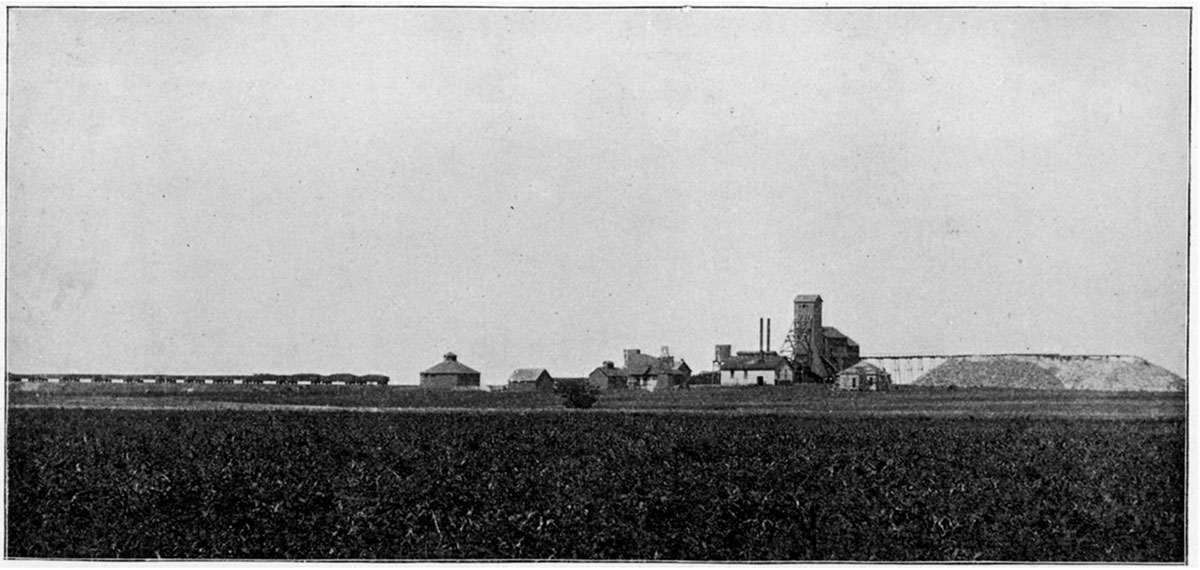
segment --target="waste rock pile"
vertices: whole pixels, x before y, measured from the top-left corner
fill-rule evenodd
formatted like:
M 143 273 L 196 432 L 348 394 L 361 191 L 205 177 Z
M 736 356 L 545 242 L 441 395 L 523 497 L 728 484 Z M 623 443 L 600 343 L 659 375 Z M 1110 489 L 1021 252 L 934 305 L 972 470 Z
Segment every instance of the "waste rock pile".
M 1003 358 L 970 359 L 964 358 L 951 358 L 916 380 L 914 384 L 926 386 L 997 387 L 1039 389 L 1063 389 L 1064 385 L 1053 372 L 1033 363 Z
M 989 355 L 952 358 L 916 379 L 914 384 L 924 386 L 988 387 L 1063 390 L 1134 391 L 1184 391 L 1187 383 L 1180 376 L 1138 357 L 1130 356 L 1004 355 Z

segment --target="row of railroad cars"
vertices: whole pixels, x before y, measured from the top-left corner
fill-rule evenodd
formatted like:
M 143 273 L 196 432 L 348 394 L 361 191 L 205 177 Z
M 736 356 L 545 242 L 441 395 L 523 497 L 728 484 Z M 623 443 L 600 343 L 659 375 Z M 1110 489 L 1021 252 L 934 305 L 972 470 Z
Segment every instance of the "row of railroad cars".
M 310 374 L 277 375 L 273 374 L 237 375 L 152 375 L 92 374 L 24 374 L 8 373 L 8 382 L 51 383 L 145 383 L 168 384 L 268 384 L 291 385 L 387 385 L 390 380 L 388 376 L 373 374 L 369 375 L 335 374 L 328 375 Z

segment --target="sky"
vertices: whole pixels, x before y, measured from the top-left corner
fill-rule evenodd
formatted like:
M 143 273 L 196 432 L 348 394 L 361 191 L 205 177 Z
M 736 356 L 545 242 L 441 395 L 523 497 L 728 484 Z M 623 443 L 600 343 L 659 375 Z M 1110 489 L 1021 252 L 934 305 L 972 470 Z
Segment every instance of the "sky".
M 797 294 L 821 294 L 825 321 L 858 342 L 864 355 L 1041 352 L 1138 355 L 1182 375 L 1186 373 L 1189 116 L 1189 12 L 1185 9 L 547 9 L 385 8 L 61 9 L 15 8 L 8 11 L 6 353 L 8 371 L 174 374 L 379 373 L 406 385 L 452 350 L 488 384 L 502 384 L 516 367 L 541 367 L 560 377 L 581 376 L 630 347 L 657 354 L 663 345 L 697 371 L 711 369 L 714 344 L 757 350 L 759 318 L 772 318 L 772 349 L 783 345 Z

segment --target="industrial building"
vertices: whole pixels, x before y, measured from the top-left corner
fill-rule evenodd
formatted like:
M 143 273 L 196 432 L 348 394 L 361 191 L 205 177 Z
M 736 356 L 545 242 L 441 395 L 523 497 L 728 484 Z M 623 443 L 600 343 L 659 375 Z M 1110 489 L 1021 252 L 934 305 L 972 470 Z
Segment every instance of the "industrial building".
M 794 298 L 794 316 L 792 328 L 784 344 L 783 354 L 789 357 L 795 368 L 798 381 L 812 381 L 825 382 L 832 381 L 839 371 L 855 364 L 860 360 L 858 344 L 835 328 L 822 326 L 823 299 L 818 295 L 802 294 Z
M 438 364 L 420 373 L 420 384 L 421 388 L 440 389 L 479 389 L 481 385 L 480 373 L 458 362 L 456 353 L 449 352 L 444 355 L 444 360 Z
M 859 346 L 854 340 L 849 338 L 834 327 L 823 326 L 822 329 L 827 355 L 837 371 L 843 370 L 855 364 L 861 360 Z
M 716 345 L 713 369 L 718 372 L 720 385 L 790 384 L 796 382 L 833 382 L 838 372 L 861 361 L 859 344 L 836 328 L 822 325 L 823 301 L 819 295 L 802 294 L 795 297 L 793 303 L 794 313 L 792 327 L 780 353 L 771 350 L 771 319 L 759 319 L 759 351 L 743 351 L 733 354 L 731 345 L 724 344 Z
M 891 389 L 891 376 L 887 371 L 867 362 L 860 362 L 839 372 L 837 376 L 836 386 L 841 389 L 846 390 L 871 391 L 886 391 Z
M 732 355 L 732 345 L 715 345 L 714 367 L 719 371 L 719 383 L 723 386 L 764 385 L 788 385 L 795 382 L 795 370 L 790 360 L 774 351 L 767 350 L 770 344 L 770 319 L 765 320 L 765 340 L 764 336 L 764 319 L 759 320 L 759 349 L 755 351 L 740 351 Z
M 738 352 L 736 356 L 727 357 L 720 365 L 720 385 L 725 386 L 754 385 L 789 385 L 795 382 L 795 373 L 789 360 L 775 352 Z
M 554 379 L 545 368 L 522 368 L 514 371 L 507 381 L 507 389 L 513 391 L 553 391 L 554 387 Z

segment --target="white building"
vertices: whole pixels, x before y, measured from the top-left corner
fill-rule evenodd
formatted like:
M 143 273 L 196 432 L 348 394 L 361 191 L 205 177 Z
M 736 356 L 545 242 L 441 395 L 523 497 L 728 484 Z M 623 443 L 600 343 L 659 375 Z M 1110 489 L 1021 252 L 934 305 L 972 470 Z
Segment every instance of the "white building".
M 721 386 L 773 385 L 792 384 L 795 380 L 794 370 L 788 359 L 773 352 L 738 352 L 736 356 L 727 357 L 720 364 L 720 382 Z

